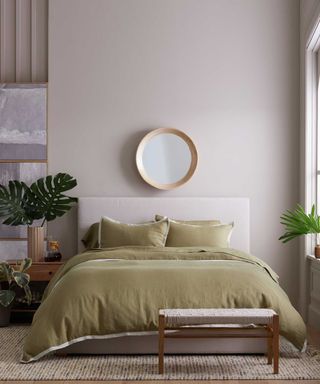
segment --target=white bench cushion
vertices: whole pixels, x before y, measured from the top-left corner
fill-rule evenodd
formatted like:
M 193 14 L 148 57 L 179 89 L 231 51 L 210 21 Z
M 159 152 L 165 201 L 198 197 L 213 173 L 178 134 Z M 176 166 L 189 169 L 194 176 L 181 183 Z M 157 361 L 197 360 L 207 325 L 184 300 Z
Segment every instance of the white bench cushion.
M 204 309 L 160 309 L 158 314 L 164 316 L 167 325 L 188 325 L 221 324 L 251 324 L 268 325 L 272 323 L 273 316 L 277 314 L 273 309 L 257 308 L 245 308 L 223 309 L 225 308 L 209 309 Z

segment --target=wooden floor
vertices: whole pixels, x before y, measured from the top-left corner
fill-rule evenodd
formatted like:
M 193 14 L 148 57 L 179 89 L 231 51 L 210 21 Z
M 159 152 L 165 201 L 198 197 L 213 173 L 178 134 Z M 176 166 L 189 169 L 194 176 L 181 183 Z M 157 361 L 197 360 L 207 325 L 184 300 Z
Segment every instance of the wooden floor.
M 169 381 L 163 380 L 141 381 L 89 381 L 52 381 L 49 380 L 45 381 L 0 381 L 0 384 L 41 384 L 46 383 L 55 384 L 65 384 L 69 383 L 80 384 L 100 384 L 104 383 L 113 384 L 165 384 L 180 384 L 184 381 Z M 184 384 L 197 384 L 195 383 L 204 384 L 202 383 L 211 384 L 209 383 L 216 384 L 258 384 L 285 384 L 289 383 L 294 384 L 299 384 L 303 383 L 308 384 L 320 384 L 320 380 L 218 380 L 198 381 L 186 380 Z M 316 345 L 320 347 L 320 332 L 308 328 L 308 340 L 312 345 Z

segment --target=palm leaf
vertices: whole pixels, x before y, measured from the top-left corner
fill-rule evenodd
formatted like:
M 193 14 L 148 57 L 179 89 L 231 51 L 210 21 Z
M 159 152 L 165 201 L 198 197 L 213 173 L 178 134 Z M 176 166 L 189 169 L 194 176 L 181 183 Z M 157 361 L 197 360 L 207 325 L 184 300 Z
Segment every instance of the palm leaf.
M 298 204 L 294 211 L 287 210 L 280 218 L 282 223 L 285 227 L 285 232 L 279 239 L 284 243 L 288 242 L 296 237 L 307 234 L 316 233 L 320 233 L 320 218 L 317 213 L 315 205 L 313 205 L 310 214 L 306 214 L 302 206 Z
M 35 219 L 40 217 L 47 221 L 51 221 L 58 217 L 62 216 L 71 209 L 72 205 L 77 201 L 78 198 L 66 196 L 64 192 L 73 188 L 77 185 L 77 181 L 71 176 L 65 173 L 59 173 L 53 177 L 49 176 L 38 180 L 31 185 L 28 192 L 27 205 L 28 214 Z

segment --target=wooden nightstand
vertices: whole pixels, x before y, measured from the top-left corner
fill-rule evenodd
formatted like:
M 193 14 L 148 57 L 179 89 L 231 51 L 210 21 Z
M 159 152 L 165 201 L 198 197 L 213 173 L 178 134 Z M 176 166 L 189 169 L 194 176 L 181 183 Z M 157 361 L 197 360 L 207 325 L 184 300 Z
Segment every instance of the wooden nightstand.
M 44 290 L 53 276 L 64 263 L 62 262 L 41 262 L 33 262 L 31 266 L 27 271 L 30 276 L 30 288 L 32 292 L 33 296 L 33 301 L 30 306 L 26 305 L 28 304 L 18 303 L 12 308 L 12 313 L 11 322 L 28 322 L 32 320 L 33 315 L 37 309 L 39 307 Z M 15 266 L 18 261 L 12 260 L 8 261 L 10 265 Z
M 54 275 L 57 271 L 63 264 L 63 262 L 33 262 L 31 266 L 27 272 L 30 276 L 30 281 L 38 281 L 49 282 Z

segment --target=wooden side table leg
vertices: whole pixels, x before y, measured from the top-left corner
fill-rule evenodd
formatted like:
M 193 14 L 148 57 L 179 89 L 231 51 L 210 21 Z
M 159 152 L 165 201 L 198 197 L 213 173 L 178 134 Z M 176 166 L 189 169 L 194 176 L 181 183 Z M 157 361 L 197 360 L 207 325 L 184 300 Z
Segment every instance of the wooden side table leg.
M 159 360 L 158 364 L 159 368 L 159 374 L 163 374 L 164 372 L 164 333 L 165 323 L 165 319 L 164 315 L 159 315 L 159 331 L 158 329 L 159 336 L 158 334 L 159 340 L 159 345 L 158 356 Z
M 279 315 L 274 315 L 273 318 L 273 360 L 274 358 L 273 364 L 274 370 L 274 374 L 278 374 L 279 372 Z

